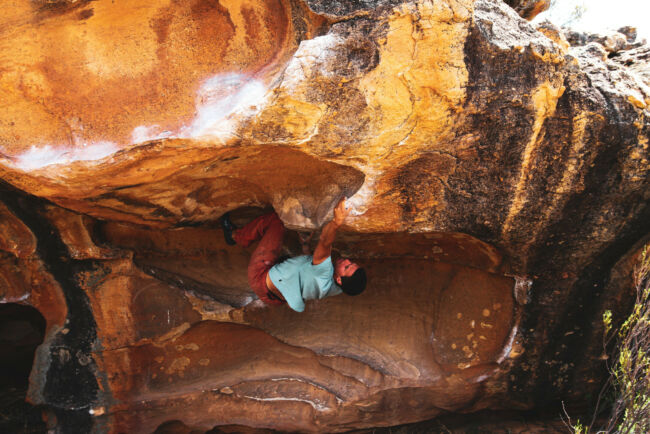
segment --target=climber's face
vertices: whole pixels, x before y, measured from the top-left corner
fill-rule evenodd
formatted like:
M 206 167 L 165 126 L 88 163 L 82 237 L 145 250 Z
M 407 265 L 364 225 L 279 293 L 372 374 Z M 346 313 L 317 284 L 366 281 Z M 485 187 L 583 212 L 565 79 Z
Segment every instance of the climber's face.
M 340 283 L 340 277 L 352 276 L 360 267 L 359 265 L 347 259 L 341 258 L 335 261 L 334 269 L 334 273 L 337 283 L 341 284 Z

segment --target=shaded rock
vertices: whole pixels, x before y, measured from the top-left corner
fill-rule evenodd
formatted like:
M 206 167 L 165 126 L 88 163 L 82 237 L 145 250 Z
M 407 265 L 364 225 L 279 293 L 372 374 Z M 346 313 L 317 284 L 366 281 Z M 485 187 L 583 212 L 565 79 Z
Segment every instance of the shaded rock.
M 650 236 L 648 51 L 626 31 L 609 38 L 564 34 L 547 23 L 535 29 L 515 11 L 530 18 L 543 2 L 504 3 L 496 0 L 325 2 L 156 2 L 138 7 L 101 1 L 32 3 L 10 7 L 0 50 L 7 62 L 0 92 L 9 110 L 0 116 L 0 302 L 30 304 L 46 319 L 46 337 L 36 352 L 28 397 L 51 411 L 49 419 L 58 429 L 103 432 L 206 431 L 222 425 L 295 431 L 333 432 L 417 422 L 450 412 L 469 413 L 487 409 L 548 409 L 565 399 L 586 404 L 604 378 L 600 353 L 602 311 L 611 308 L 620 320 L 630 302 L 626 277 L 633 255 Z M 285 248 L 288 255 L 300 252 L 295 230 L 311 231 L 330 219 L 333 205 L 345 195 L 353 209 L 337 240 L 335 250 L 364 264 L 370 277 L 368 291 L 353 299 L 342 296 L 310 302 L 303 314 L 261 304 L 248 286 L 245 271 L 252 250 L 226 246 L 216 221 L 228 210 L 239 225 L 273 208 L 290 229 Z
M 629 26 L 625 26 L 618 29 L 618 32 L 626 36 L 627 42 L 633 43 L 637 38 L 637 31 L 636 27 Z
M 603 46 L 609 54 L 616 54 L 622 51 L 640 47 L 646 44 L 645 39 L 641 40 L 637 40 L 636 35 L 636 30 L 633 28 L 622 28 L 623 31 L 610 32 L 606 34 L 597 34 L 584 32 L 580 32 L 569 29 L 564 29 L 565 36 L 569 43 L 574 46 L 580 46 L 585 45 L 591 42 L 595 42 Z
M 570 45 L 561 29 L 556 26 L 548 20 L 545 20 L 537 25 L 536 29 L 554 42 L 566 52 Z
M 12 254 L 18 258 L 31 256 L 35 253 L 36 247 L 36 240 L 32 232 L 2 203 L 0 203 L 0 249 L 4 251 Z
M 521 17 L 526 19 L 530 21 L 542 12 L 546 11 L 550 7 L 551 1 L 549 0 L 505 0 L 505 2 L 517 12 Z
M 650 86 L 650 68 L 647 66 L 650 59 L 650 46 L 646 44 L 623 52 L 618 56 L 612 58 L 612 61 L 616 64 L 626 68 L 626 69 L 634 72 L 636 77 L 646 86 Z
M 353 1 L 339 0 L 330 1 L 322 0 L 307 0 L 306 2 L 312 11 L 317 12 L 315 13 L 330 15 L 336 17 L 343 17 L 365 12 L 366 13 L 374 11 L 378 9 L 384 9 L 391 8 L 401 3 L 399 0 L 351 0 Z

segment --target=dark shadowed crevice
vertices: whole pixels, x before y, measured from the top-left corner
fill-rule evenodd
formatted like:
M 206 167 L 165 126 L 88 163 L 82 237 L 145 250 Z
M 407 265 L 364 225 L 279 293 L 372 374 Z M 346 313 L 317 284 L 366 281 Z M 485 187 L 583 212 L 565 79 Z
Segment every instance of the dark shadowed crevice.
M 3 351 L 0 355 L 0 387 L 5 387 L 9 385 L 26 386 L 31 368 L 36 348 L 43 340 L 45 328 L 45 319 L 37 310 L 31 307 L 12 303 L 0 304 L 0 345 Z
M 559 398 L 575 392 L 571 390 L 577 385 L 594 384 L 590 387 L 596 392 L 606 377 L 605 365 L 600 361 L 593 362 L 595 351 L 587 351 L 601 340 L 603 328 L 600 322 L 594 322 L 594 318 L 599 319 L 599 314 L 612 295 L 605 291 L 613 267 L 642 237 L 650 232 L 650 208 L 646 207 L 646 212 L 631 221 L 622 228 L 619 238 L 605 249 L 589 264 L 581 272 L 567 297 L 568 301 L 556 307 L 564 312 L 559 316 L 566 320 L 550 328 L 548 344 L 545 349 L 537 380 L 537 387 L 534 394 L 537 406 L 541 407 L 550 403 L 556 403 Z M 570 369 L 561 378 L 556 371 L 563 365 L 574 367 L 580 366 L 592 368 L 587 369 L 588 374 L 599 381 L 587 382 L 576 369 Z M 536 315 L 532 313 L 531 318 L 543 318 L 543 314 Z M 532 321 L 523 327 L 537 327 Z M 557 280 L 557 275 L 551 275 L 548 281 Z M 532 292 L 545 294 L 544 288 Z M 595 399 L 595 394 L 590 394 L 586 398 Z M 626 315 L 615 315 L 619 320 Z M 525 373 L 521 373 L 521 379 L 526 378 Z M 572 402 L 577 408 L 581 403 Z M 540 302 L 533 305 L 544 305 Z
M 43 261 L 47 270 L 57 281 L 62 288 L 68 309 L 68 316 L 66 320 L 66 331 L 57 333 L 49 342 L 49 366 L 38 367 L 45 372 L 45 382 L 39 404 L 45 404 L 51 407 L 56 415 L 58 427 L 65 432 L 91 432 L 92 422 L 89 412 L 97 398 L 98 386 L 95 375 L 96 367 L 91 355 L 91 351 L 96 339 L 96 324 L 86 295 L 75 278 L 75 273 L 92 267 L 92 261 L 76 261 L 71 259 L 67 249 L 56 229 L 43 215 L 43 210 L 48 201 L 24 193 L 5 183 L 0 181 L 0 189 L 4 204 L 35 234 L 37 241 L 37 254 Z
M 41 417 L 41 409 L 26 402 L 26 397 L 29 377 L 33 363 L 36 349 L 43 341 L 46 323 L 44 317 L 35 309 L 29 306 L 10 303 L 0 305 L 0 433 L 35 433 L 45 432 L 45 426 Z

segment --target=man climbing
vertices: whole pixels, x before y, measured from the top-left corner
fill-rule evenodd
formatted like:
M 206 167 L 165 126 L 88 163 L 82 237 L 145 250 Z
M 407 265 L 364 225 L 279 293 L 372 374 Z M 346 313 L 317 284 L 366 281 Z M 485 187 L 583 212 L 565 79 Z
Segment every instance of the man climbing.
M 330 254 L 337 230 L 350 212 L 345 208 L 345 197 L 334 208 L 334 219 L 324 226 L 317 246 L 312 256 L 306 255 L 294 257 L 278 263 L 285 231 L 284 225 L 275 212 L 257 218 L 238 230 L 232 223 L 227 212 L 223 217 L 221 223 L 226 241 L 230 246 L 235 244 L 245 247 L 260 238 L 259 244 L 253 252 L 248 268 L 249 284 L 261 300 L 269 304 L 287 304 L 298 313 L 304 311 L 306 300 L 320 299 L 344 293 L 351 295 L 358 295 L 366 288 L 366 271 L 357 264 L 345 259 L 337 259 L 334 265 Z

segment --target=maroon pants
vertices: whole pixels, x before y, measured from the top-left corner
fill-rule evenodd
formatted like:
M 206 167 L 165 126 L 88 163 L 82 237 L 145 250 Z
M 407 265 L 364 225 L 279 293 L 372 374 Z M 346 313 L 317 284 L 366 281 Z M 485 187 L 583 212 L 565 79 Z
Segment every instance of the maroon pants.
M 248 266 L 248 279 L 251 287 L 262 301 L 269 304 L 282 304 L 286 303 L 269 290 L 266 284 L 266 277 L 270 269 L 277 261 L 280 256 L 285 230 L 284 225 L 275 212 L 257 218 L 252 221 L 243 227 L 233 232 L 233 238 L 237 244 L 243 247 L 247 247 L 256 240 L 261 239 L 253 253 Z

